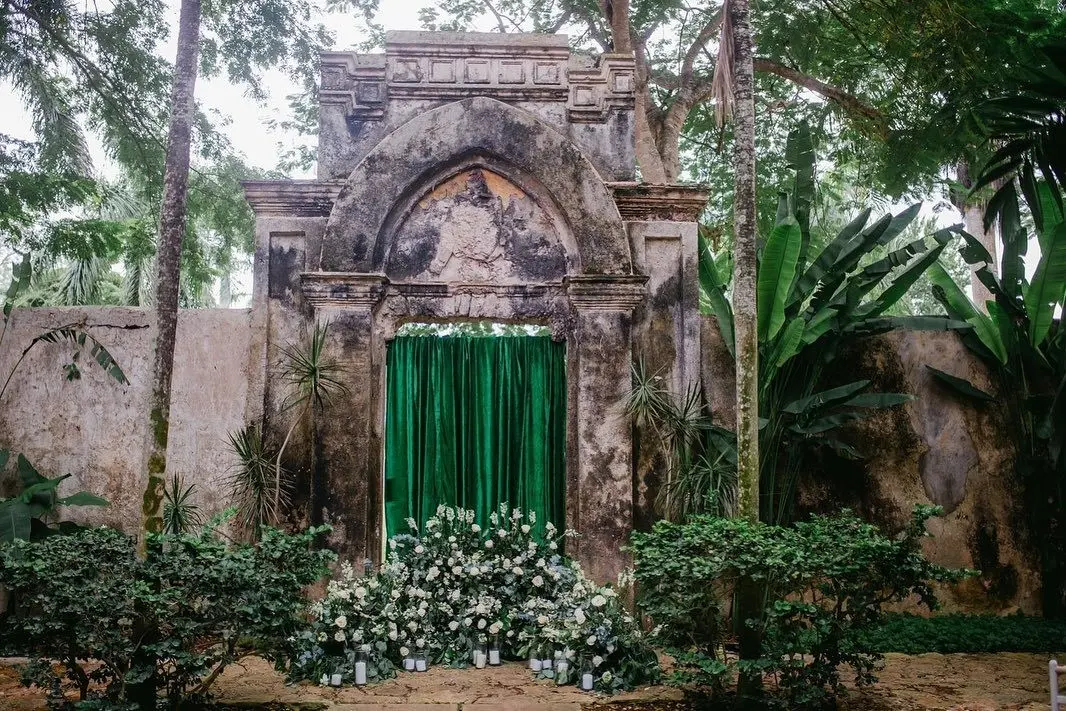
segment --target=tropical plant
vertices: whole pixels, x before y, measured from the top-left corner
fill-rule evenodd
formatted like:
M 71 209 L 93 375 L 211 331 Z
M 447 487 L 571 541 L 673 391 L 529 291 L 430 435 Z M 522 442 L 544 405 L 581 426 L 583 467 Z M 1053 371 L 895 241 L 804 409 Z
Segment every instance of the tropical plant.
M 290 343 L 281 347 L 282 364 L 280 375 L 291 389 L 281 408 L 281 412 L 295 409 L 295 415 L 278 451 L 275 463 L 274 509 L 279 512 L 282 487 L 282 460 L 284 453 L 297 426 L 304 422 L 308 425 L 311 433 L 310 497 L 312 522 L 321 522 L 324 492 L 320 491 L 321 483 L 316 459 L 318 430 L 317 425 L 319 415 L 331 402 L 334 396 L 348 392 L 348 387 L 341 379 L 345 371 L 341 364 L 327 355 L 326 348 L 329 322 L 316 322 L 311 332 L 302 343 Z
M 1037 158 L 1036 172 L 1023 156 L 1016 171 L 1001 174 L 1007 181 L 990 204 L 986 219 L 999 217 L 1003 242 L 1000 274 L 994 273 L 992 254 L 975 238 L 967 234 L 961 253 L 993 298 L 986 303 L 987 314 L 974 304 L 938 264 L 930 272 L 936 296 L 949 315 L 970 325 L 962 341 L 991 368 L 998 391 L 998 398 L 955 375 L 931 369 L 938 382 L 976 404 L 1002 402 L 1015 444 L 1015 471 L 1026 492 L 1026 512 L 1043 571 L 1044 613 L 1057 616 L 1066 612 L 1066 453 L 1066 334 L 1060 310 L 1066 302 L 1066 223 L 1061 203 L 1054 198 L 1053 180 L 1061 180 L 1055 168 Z M 1023 223 L 1018 197 L 1019 186 L 1033 217 L 1040 254 L 1031 282 L 1025 278 L 1025 259 L 1031 238 Z M 1066 107 L 1066 81 L 1060 85 L 1062 105 Z M 1023 115 L 1031 109 L 1024 103 L 1019 110 Z M 1046 158 L 1061 161 L 1062 153 Z
M 791 134 L 786 157 L 796 176 L 791 193 L 780 195 L 776 224 L 758 255 L 758 301 L 760 446 L 761 520 L 778 524 L 790 520 L 799 475 L 811 448 L 825 448 L 847 458 L 861 458 L 861 453 L 839 436 L 842 426 L 868 417 L 883 408 L 899 405 L 913 398 L 907 394 L 869 392 L 870 380 L 831 384 L 829 369 L 848 341 L 898 328 L 938 330 L 966 327 L 962 322 L 938 316 L 897 317 L 885 315 L 939 256 L 957 228 L 939 230 L 929 237 L 898 246 L 879 259 L 870 256 L 890 244 L 918 215 L 920 204 L 870 223 L 871 209 L 862 211 L 818 252 L 812 249 L 808 212 L 814 196 L 814 151 L 809 132 L 802 128 Z M 727 296 L 728 276 L 721 274 L 706 239 L 700 236 L 701 306 L 716 317 L 726 348 L 734 355 L 734 313 Z M 736 452 L 729 436 L 711 440 L 733 462 Z
M 875 682 L 874 670 L 882 657 L 877 647 L 865 642 L 864 634 L 879 627 L 886 606 L 912 599 L 932 610 L 937 607 L 934 583 L 951 583 L 970 575 L 971 571 L 953 570 L 928 562 L 922 552 L 926 521 L 940 510 L 918 506 L 903 534 L 893 537 L 847 512 L 834 516 L 816 516 L 787 527 L 697 515 L 685 523 L 658 522 L 650 532 L 635 532 L 628 547 L 634 558 L 639 607 L 654 623 L 656 639 L 677 655 L 673 679 L 722 689 L 735 674 L 753 673 L 773 680 L 786 693 L 790 708 L 808 704 L 822 704 L 842 690 L 841 673 L 850 666 L 859 685 Z M 731 630 L 753 628 L 764 643 L 757 658 L 735 660 L 725 653 Z M 758 580 L 766 602 L 746 618 L 728 603 L 744 580 Z
M 192 484 L 184 486 L 182 480 L 175 474 L 164 491 L 163 528 L 164 533 L 177 535 L 189 533 L 195 528 L 202 525 L 204 521 L 198 505 L 194 503 L 193 496 L 196 486 Z
M 0 500 L 0 541 L 9 543 L 15 540 L 37 540 L 54 534 L 67 534 L 82 530 L 80 526 L 68 521 L 53 523 L 48 522 L 57 515 L 57 506 L 109 506 L 109 501 L 84 490 L 61 498 L 58 494 L 58 487 L 70 474 L 49 478 L 42 476 L 23 454 L 17 456 L 17 468 L 21 489 L 14 497 Z M 0 472 L 5 469 L 10 457 L 9 450 L 0 450 Z
M 238 514 L 238 519 L 246 535 L 254 539 L 258 538 L 263 527 L 279 522 L 283 509 L 290 504 L 290 486 L 284 470 L 277 476 L 275 454 L 266 443 L 261 427 L 257 424 L 250 424 L 241 430 L 228 434 L 229 446 L 238 458 L 229 475 L 228 484 L 233 494 Z

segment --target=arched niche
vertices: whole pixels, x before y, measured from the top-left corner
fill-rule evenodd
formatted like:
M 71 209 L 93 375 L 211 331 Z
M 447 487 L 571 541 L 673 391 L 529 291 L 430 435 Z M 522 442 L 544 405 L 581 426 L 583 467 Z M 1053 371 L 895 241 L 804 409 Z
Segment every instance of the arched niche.
M 319 269 L 324 272 L 382 273 L 396 237 L 397 212 L 410 205 L 444 171 L 475 156 L 494 173 L 523 188 L 542 209 L 554 211 L 572 239 L 568 263 L 568 274 L 632 275 L 633 267 L 627 236 L 615 203 L 603 180 L 577 146 L 565 136 L 527 112 L 487 97 L 474 97 L 442 106 L 417 116 L 383 139 L 352 172 L 334 204 L 323 239 Z M 535 184 L 538 189 L 530 190 L 526 184 Z

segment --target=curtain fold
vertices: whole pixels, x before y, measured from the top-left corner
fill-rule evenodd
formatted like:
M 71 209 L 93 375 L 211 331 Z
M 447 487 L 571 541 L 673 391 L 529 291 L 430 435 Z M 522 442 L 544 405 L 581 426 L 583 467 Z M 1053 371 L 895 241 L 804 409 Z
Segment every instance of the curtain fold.
M 396 338 L 388 347 L 385 461 L 385 519 L 387 536 L 408 531 L 404 520 L 410 516 L 420 523 L 433 514 L 439 504 L 455 505 L 474 510 L 482 525 L 501 502 L 537 512 L 539 526 L 548 520 L 564 527 L 566 395 L 565 376 L 565 345 L 544 337 L 409 336 Z

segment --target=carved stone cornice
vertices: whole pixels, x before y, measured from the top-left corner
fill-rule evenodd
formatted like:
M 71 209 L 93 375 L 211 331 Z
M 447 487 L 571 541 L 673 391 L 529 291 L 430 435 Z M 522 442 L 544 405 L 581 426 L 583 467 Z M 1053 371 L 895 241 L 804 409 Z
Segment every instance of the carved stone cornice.
M 330 272 L 306 272 L 301 274 L 303 293 L 308 302 L 317 308 L 326 307 L 342 307 L 371 308 L 384 297 L 388 283 L 388 278 L 382 274 Z
M 625 221 L 661 221 L 696 222 L 706 205 L 709 192 L 706 187 L 694 185 L 666 185 L 631 183 L 609 183 L 620 214 Z
M 648 277 L 641 275 L 579 275 L 568 277 L 566 281 L 568 294 L 573 305 L 579 309 L 613 311 L 630 311 L 643 302 L 646 294 L 645 285 Z
M 257 217 L 328 217 L 345 181 L 285 180 L 278 181 L 246 181 L 242 183 L 247 201 Z

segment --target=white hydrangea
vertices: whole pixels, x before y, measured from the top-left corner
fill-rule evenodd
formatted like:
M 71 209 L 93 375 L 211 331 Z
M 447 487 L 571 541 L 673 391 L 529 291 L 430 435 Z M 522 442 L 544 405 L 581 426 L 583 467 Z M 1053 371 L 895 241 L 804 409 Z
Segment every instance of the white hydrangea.
M 593 607 L 600 608 L 606 605 L 607 601 L 605 597 L 601 594 L 597 594 L 592 598 L 591 603 Z

